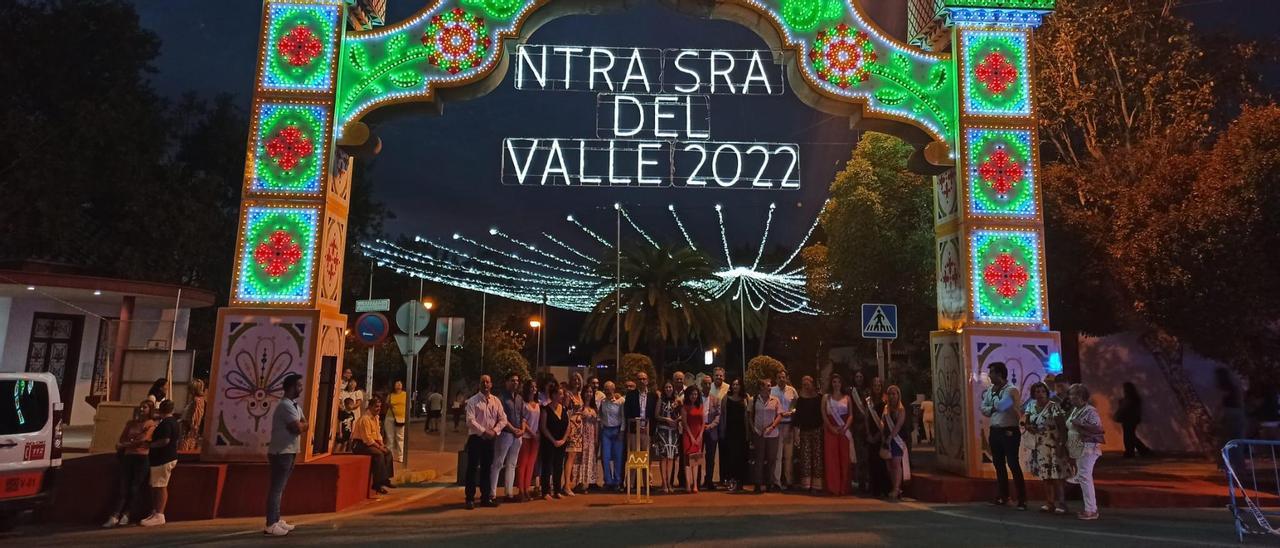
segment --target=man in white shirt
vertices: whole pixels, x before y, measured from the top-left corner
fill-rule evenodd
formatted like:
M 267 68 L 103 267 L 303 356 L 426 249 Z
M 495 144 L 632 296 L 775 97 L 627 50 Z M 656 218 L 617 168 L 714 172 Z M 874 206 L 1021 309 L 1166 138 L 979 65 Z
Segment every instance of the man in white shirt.
M 1019 451 L 1021 436 L 1019 425 L 1020 402 L 1018 389 L 1008 382 L 1008 373 L 1006 365 L 1002 362 L 994 362 L 988 365 L 988 374 L 992 384 L 982 395 L 980 410 L 983 415 L 990 418 L 989 444 L 994 468 L 996 472 L 998 496 L 992 503 L 999 506 L 1007 505 L 1009 499 L 1008 475 L 1012 473 L 1018 499 L 1017 506 L 1019 510 L 1026 510 L 1026 488 L 1019 460 Z
M 495 440 L 508 425 L 502 402 L 492 394 L 492 379 L 487 375 L 481 375 L 479 392 L 467 400 L 465 406 L 465 413 L 469 434 L 466 446 L 467 460 L 467 469 L 465 475 L 465 506 L 467 510 L 475 509 L 474 496 L 478 485 L 482 493 L 481 507 L 497 507 L 489 481 L 493 459 Z
M 798 398 L 798 394 L 794 387 L 789 384 L 789 378 L 786 370 L 781 370 L 777 375 L 776 384 L 771 391 L 772 396 L 779 401 L 781 419 L 778 428 L 779 436 L 774 463 L 774 475 L 777 479 L 778 485 L 785 489 L 793 479 L 792 462 L 796 443 L 791 423 L 795 403 Z
M 295 373 L 288 373 L 282 381 L 283 396 L 273 411 L 271 436 L 268 448 L 268 457 L 271 481 L 266 503 L 267 509 L 265 535 L 284 536 L 295 528 L 283 520 L 280 509 L 282 496 L 294 466 L 296 456 L 300 448 L 300 435 L 307 427 L 307 421 L 297 402 L 302 390 L 302 376 Z
M 601 424 L 602 464 L 605 490 L 619 490 L 622 486 L 622 478 L 624 471 L 624 450 L 623 427 L 625 423 L 625 398 L 616 392 L 615 384 L 611 381 L 604 383 L 603 397 L 599 407 L 599 413 Z
M 755 435 L 754 460 L 758 482 L 755 488 L 755 493 L 761 493 L 770 488 L 780 490 L 780 479 L 775 461 L 777 457 L 780 434 L 779 427 L 782 418 L 781 405 L 777 397 L 773 396 L 770 388 L 771 382 L 767 379 L 760 379 L 758 392 L 752 404 L 752 430 Z
M 726 373 L 724 367 L 716 367 L 713 371 L 710 394 L 723 402 L 727 396 L 730 388 L 730 384 L 725 382 Z

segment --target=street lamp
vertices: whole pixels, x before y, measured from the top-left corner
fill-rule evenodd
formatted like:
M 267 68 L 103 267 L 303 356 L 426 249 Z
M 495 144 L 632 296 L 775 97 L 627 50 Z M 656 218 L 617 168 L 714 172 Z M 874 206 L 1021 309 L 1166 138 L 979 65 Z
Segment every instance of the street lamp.
M 542 336 L 541 329 L 542 323 L 539 319 L 535 318 L 528 321 L 531 328 L 535 329 L 536 333 L 535 361 L 535 369 L 541 368 L 541 354 Z
M 422 299 L 422 304 L 426 310 L 430 310 L 433 309 L 434 304 L 431 300 L 427 299 Z

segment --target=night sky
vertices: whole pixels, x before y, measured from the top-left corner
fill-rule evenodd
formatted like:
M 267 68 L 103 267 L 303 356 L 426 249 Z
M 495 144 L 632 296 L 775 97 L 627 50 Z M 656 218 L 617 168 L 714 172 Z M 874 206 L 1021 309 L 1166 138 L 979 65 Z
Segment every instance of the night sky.
M 847 159 L 857 136 L 845 121 L 808 108 L 790 92 L 777 96 L 712 96 L 710 110 L 713 141 L 799 142 L 801 151 L 802 189 L 794 191 L 679 189 L 534 188 L 502 186 L 500 147 L 503 137 L 594 137 L 595 95 L 588 93 L 515 90 L 511 74 L 490 94 L 470 101 L 446 104 L 442 118 L 411 114 L 376 126 L 385 146 L 372 168 L 376 196 L 394 211 L 397 218 L 386 226 L 390 234 L 446 239 L 455 232 L 483 238 L 494 225 L 515 236 L 533 240 L 543 229 L 580 245 L 590 241 L 564 220 L 571 213 L 599 231 L 612 230 L 612 203 L 626 203 L 638 221 L 665 242 L 680 238 L 665 206 L 675 202 L 700 248 L 719 249 L 713 204 L 722 203 L 726 209 L 730 247 L 756 247 L 769 203 L 779 205 L 769 243 L 792 249 L 815 218 L 833 174 Z M 230 92 L 247 112 L 250 102 L 261 4 L 253 1 L 136 0 L 144 26 L 158 33 L 163 42 L 153 85 L 168 97 L 192 90 L 204 96 Z M 676 48 L 765 49 L 765 43 L 752 32 L 731 22 L 694 19 L 651 2 L 639 2 L 631 11 L 595 16 L 573 16 L 555 20 L 536 31 L 527 43 Z M 1206 29 L 1231 31 L 1253 38 L 1267 37 L 1280 10 L 1276 0 L 1191 0 L 1181 12 Z M 905 34 L 905 0 L 864 0 L 871 17 L 892 33 Z M 398 21 L 419 9 L 425 0 L 391 0 L 388 21 Z

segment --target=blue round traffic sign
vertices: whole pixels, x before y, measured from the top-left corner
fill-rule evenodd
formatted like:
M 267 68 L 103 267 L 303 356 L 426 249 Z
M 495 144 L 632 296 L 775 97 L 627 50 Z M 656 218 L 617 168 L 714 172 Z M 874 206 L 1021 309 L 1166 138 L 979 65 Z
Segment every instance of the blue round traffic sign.
M 363 314 L 356 319 L 355 324 L 355 328 L 357 339 L 362 343 L 366 345 L 374 345 L 382 341 L 389 334 L 390 326 L 388 319 L 381 313 L 373 312 Z

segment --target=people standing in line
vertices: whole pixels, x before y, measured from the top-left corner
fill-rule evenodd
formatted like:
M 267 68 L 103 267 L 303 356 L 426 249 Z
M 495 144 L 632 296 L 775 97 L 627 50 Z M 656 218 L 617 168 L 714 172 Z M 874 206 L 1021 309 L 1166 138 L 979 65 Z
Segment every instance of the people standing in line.
M 475 507 L 475 493 L 478 487 L 481 492 L 481 507 L 497 507 L 491 483 L 495 441 L 505 429 L 508 423 L 502 402 L 492 394 L 492 381 L 490 375 L 480 375 L 479 391 L 466 401 L 465 412 L 469 435 L 466 443 L 467 467 L 465 474 L 465 508 L 472 511 Z
M 891 486 L 888 465 L 891 455 L 881 451 L 884 445 L 884 432 L 883 415 L 886 405 L 882 378 L 876 377 L 871 380 L 867 396 L 864 402 L 866 413 L 864 424 L 865 453 L 868 471 L 868 484 L 867 492 L 873 497 L 886 497 L 890 494 Z
M 148 482 L 148 457 L 152 433 L 156 424 L 153 420 L 155 404 L 149 397 L 141 402 L 120 433 L 116 446 L 118 462 L 120 467 L 118 481 L 118 496 L 114 511 L 102 527 L 106 528 L 128 525 L 140 488 Z
M 156 424 L 151 436 L 150 449 L 148 454 L 149 472 L 149 481 L 152 493 L 152 513 L 138 523 L 145 527 L 157 526 L 166 524 L 164 513 L 167 505 L 168 493 L 167 487 L 173 470 L 177 464 L 177 446 L 179 435 L 179 428 L 176 419 L 173 415 L 174 403 L 171 399 L 163 399 L 159 404 L 155 420 Z
M 428 395 L 426 399 L 427 407 L 427 419 L 424 428 L 427 433 L 434 433 L 439 432 L 441 419 L 443 414 L 443 405 L 444 396 L 437 390 L 433 388 L 428 388 Z
M 798 481 L 792 487 L 813 494 L 823 490 L 824 485 L 822 395 L 818 392 L 816 383 L 812 377 L 806 375 L 801 378 L 801 388 L 797 398 L 794 402 L 793 428 L 796 434 L 799 457 L 799 465 L 796 471 Z
M 454 433 L 458 432 L 465 413 L 465 406 L 467 397 L 463 391 L 459 390 L 455 394 L 450 406 L 450 416 L 452 420 L 452 429 Z
M 392 458 L 397 462 L 404 462 L 405 442 L 405 431 L 408 420 L 407 410 L 408 394 L 404 389 L 403 381 L 397 380 L 393 384 L 392 390 L 387 396 L 387 428 L 389 445 L 392 451 Z
M 1122 386 L 1122 396 L 1118 402 L 1113 419 L 1121 424 L 1123 432 L 1124 458 L 1132 458 L 1136 456 L 1149 456 L 1150 450 L 1147 445 L 1138 437 L 1137 429 L 1142 420 L 1142 399 L 1135 385 L 1131 382 L 1124 382 Z
M 998 506 L 1005 506 L 1009 501 L 1009 476 L 1012 475 L 1017 495 L 1017 509 L 1026 511 L 1026 489 L 1019 459 L 1019 449 L 1021 442 L 1021 434 L 1019 426 L 1020 395 L 1017 388 L 1008 382 L 1008 373 L 1006 365 L 1002 362 L 993 362 L 988 367 L 988 374 L 992 384 L 982 395 L 980 410 L 983 416 L 990 418 L 989 445 L 997 479 L 998 497 L 991 503 Z
M 748 403 L 740 380 L 736 379 L 730 383 L 721 404 L 721 431 L 719 443 L 720 478 L 730 492 L 738 492 L 749 478 L 747 468 L 747 437 L 748 429 L 747 409 Z
M 358 383 L 354 378 L 349 378 L 345 383 L 339 395 L 339 401 L 349 398 L 355 402 L 355 419 L 359 419 L 362 415 L 364 410 L 367 406 L 368 401 L 365 392 L 359 388 Z
M 166 378 L 157 378 L 149 388 L 147 397 L 157 404 L 157 407 L 164 401 L 168 399 L 167 389 L 168 379 Z
M 883 444 L 882 448 L 888 450 L 889 454 L 888 466 L 891 481 L 890 498 L 900 501 L 902 492 L 901 488 L 904 481 L 910 480 L 910 467 L 908 455 L 908 447 L 903 437 L 904 434 L 909 436 L 909 419 L 910 415 L 903 404 L 900 389 L 895 385 L 890 385 L 886 390 L 886 402 L 881 421 L 884 427 L 884 432 L 882 436 Z
M 544 500 L 560 499 L 563 494 L 561 487 L 563 480 L 563 468 L 566 454 L 565 447 L 567 443 L 569 418 L 565 402 L 565 390 L 557 385 L 554 389 L 548 384 L 550 402 L 541 410 L 541 448 L 539 458 L 541 462 L 541 488 Z
M 680 407 L 681 441 L 683 451 L 688 461 L 684 471 L 686 478 L 686 492 L 698 493 L 700 484 L 705 474 L 706 459 L 704 449 L 704 435 L 707 428 L 705 400 L 700 387 L 696 386 L 690 386 L 685 389 L 683 402 Z
M 1029 472 L 1043 482 L 1047 503 L 1040 508 L 1040 512 L 1063 514 L 1067 512 L 1063 481 L 1069 476 L 1066 446 L 1066 415 L 1059 404 L 1052 399 L 1047 384 L 1040 382 L 1031 386 L 1029 400 L 1025 406 L 1023 424 L 1026 433 L 1021 443 L 1028 448 Z
M 370 399 L 367 411 L 355 421 L 352 438 L 352 453 L 371 456 L 370 471 L 370 489 L 380 494 L 387 494 L 391 484 L 391 478 L 394 473 L 394 466 L 390 449 L 386 447 L 382 433 L 380 419 L 383 404 L 378 398 Z
M 716 487 L 715 477 L 716 459 L 719 446 L 719 441 L 723 432 L 722 411 L 723 405 L 723 395 L 717 395 L 711 377 L 703 376 L 700 384 L 701 388 L 703 415 L 705 422 L 703 438 L 703 447 L 705 472 L 704 477 L 696 478 L 703 484 L 703 489 L 715 491 Z M 719 378 L 723 379 L 723 369 L 717 368 L 720 372 L 716 374 Z M 728 385 L 722 382 L 723 387 L 727 393 Z
M 1101 455 L 1101 448 L 1105 440 L 1104 431 L 1099 414 L 1090 401 L 1090 391 L 1085 385 L 1078 383 L 1071 386 L 1068 393 L 1074 407 L 1067 419 L 1069 455 L 1075 460 L 1076 470 L 1075 476 L 1066 480 L 1081 487 L 1084 509 L 1076 516 L 1082 520 L 1095 520 L 1099 518 L 1093 475 L 1094 466 Z
M 296 460 L 296 455 L 299 451 L 301 434 L 306 430 L 308 423 L 297 401 L 302 391 L 302 376 L 292 372 L 282 379 L 283 396 L 274 409 L 267 457 L 270 469 L 270 482 L 267 496 L 264 534 L 272 536 L 283 536 L 294 530 L 295 526 L 286 522 L 281 515 L 281 501 Z
M 621 488 L 625 462 L 624 453 L 625 443 L 623 433 L 626 420 L 625 415 L 626 398 L 616 391 L 615 382 L 605 381 L 599 412 L 601 427 L 602 468 L 605 491 L 615 491 Z
M 833 371 L 830 376 L 826 394 L 822 397 L 823 445 L 824 476 L 827 492 L 835 496 L 849 495 L 853 474 L 851 455 L 853 447 L 853 426 L 855 419 L 853 411 L 852 397 L 847 394 L 842 377 Z
M 786 370 L 781 370 L 776 377 L 776 384 L 771 390 L 772 395 L 779 400 L 781 420 L 778 430 L 779 434 L 778 453 L 774 459 L 775 477 L 779 478 L 779 485 L 783 490 L 794 487 L 795 481 L 793 466 L 794 454 L 794 448 L 797 444 L 796 432 L 792 429 L 792 422 L 795 411 L 795 403 L 799 395 L 794 387 L 789 384 L 789 378 Z
M 653 442 L 653 456 L 658 461 L 661 480 L 661 488 L 663 493 L 671 493 L 673 470 L 678 467 L 679 452 L 677 448 L 680 443 L 679 436 L 679 427 L 680 405 L 675 395 L 674 383 L 669 381 L 663 385 L 656 415 Z
M 567 485 L 573 486 L 565 492 L 571 494 L 574 490 L 585 494 L 595 483 L 595 465 L 598 452 L 598 442 L 600 434 L 600 417 L 596 408 L 594 390 L 589 384 L 582 387 L 581 396 L 582 406 L 576 414 L 577 430 L 575 434 L 576 439 L 572 441 L 577 449 L 577 456 L 569 461 Z
M 521 386 L 519 373 L 512 373 L 507 377 L 500 399 L 507 422 L 494 442 L 494 458 L 490 473 L 490 491 L 496 498 L 499 476 L 504 478 L 505 502 L 515 502 L 515 479 L 524 432 L 523 399 L 519 392 Z
M 193 453 L 198 454 L 201 450 L 203 435 L 203 423 L 206 405 L 205 391 L 206 387 L 204 381 L 200 379 L 192 379 L 188 386 L 188 398 L 187 405 L 182 415 L 182 436 L 177 450 L 181 453 Z
M 754 449 L 755 473 L 757 480 L 754 492 L 761 493 L 767 490 L 781 491 L 780 467 L 775 462 L 779 455 L 780 432 L 779 428 L 783 415 L 781 403 L 771 389 L 771 380 L 762 377 L 759 381 L 758 391 L 751 406 L 752 412 L 752 425 L 755 436 Z
M 541 430 L 541 412 L 542 406 L 537 403 L 537 385 L 535 381 L 527 380 L 521 389 L 522 405 L 520 411 L 524 427 L 522 431 L 520 450 L 517 463 L 517 486 L 520 492 L 520 500 L 527 502 L 531 499 L 530 491 L 540 446 Z

